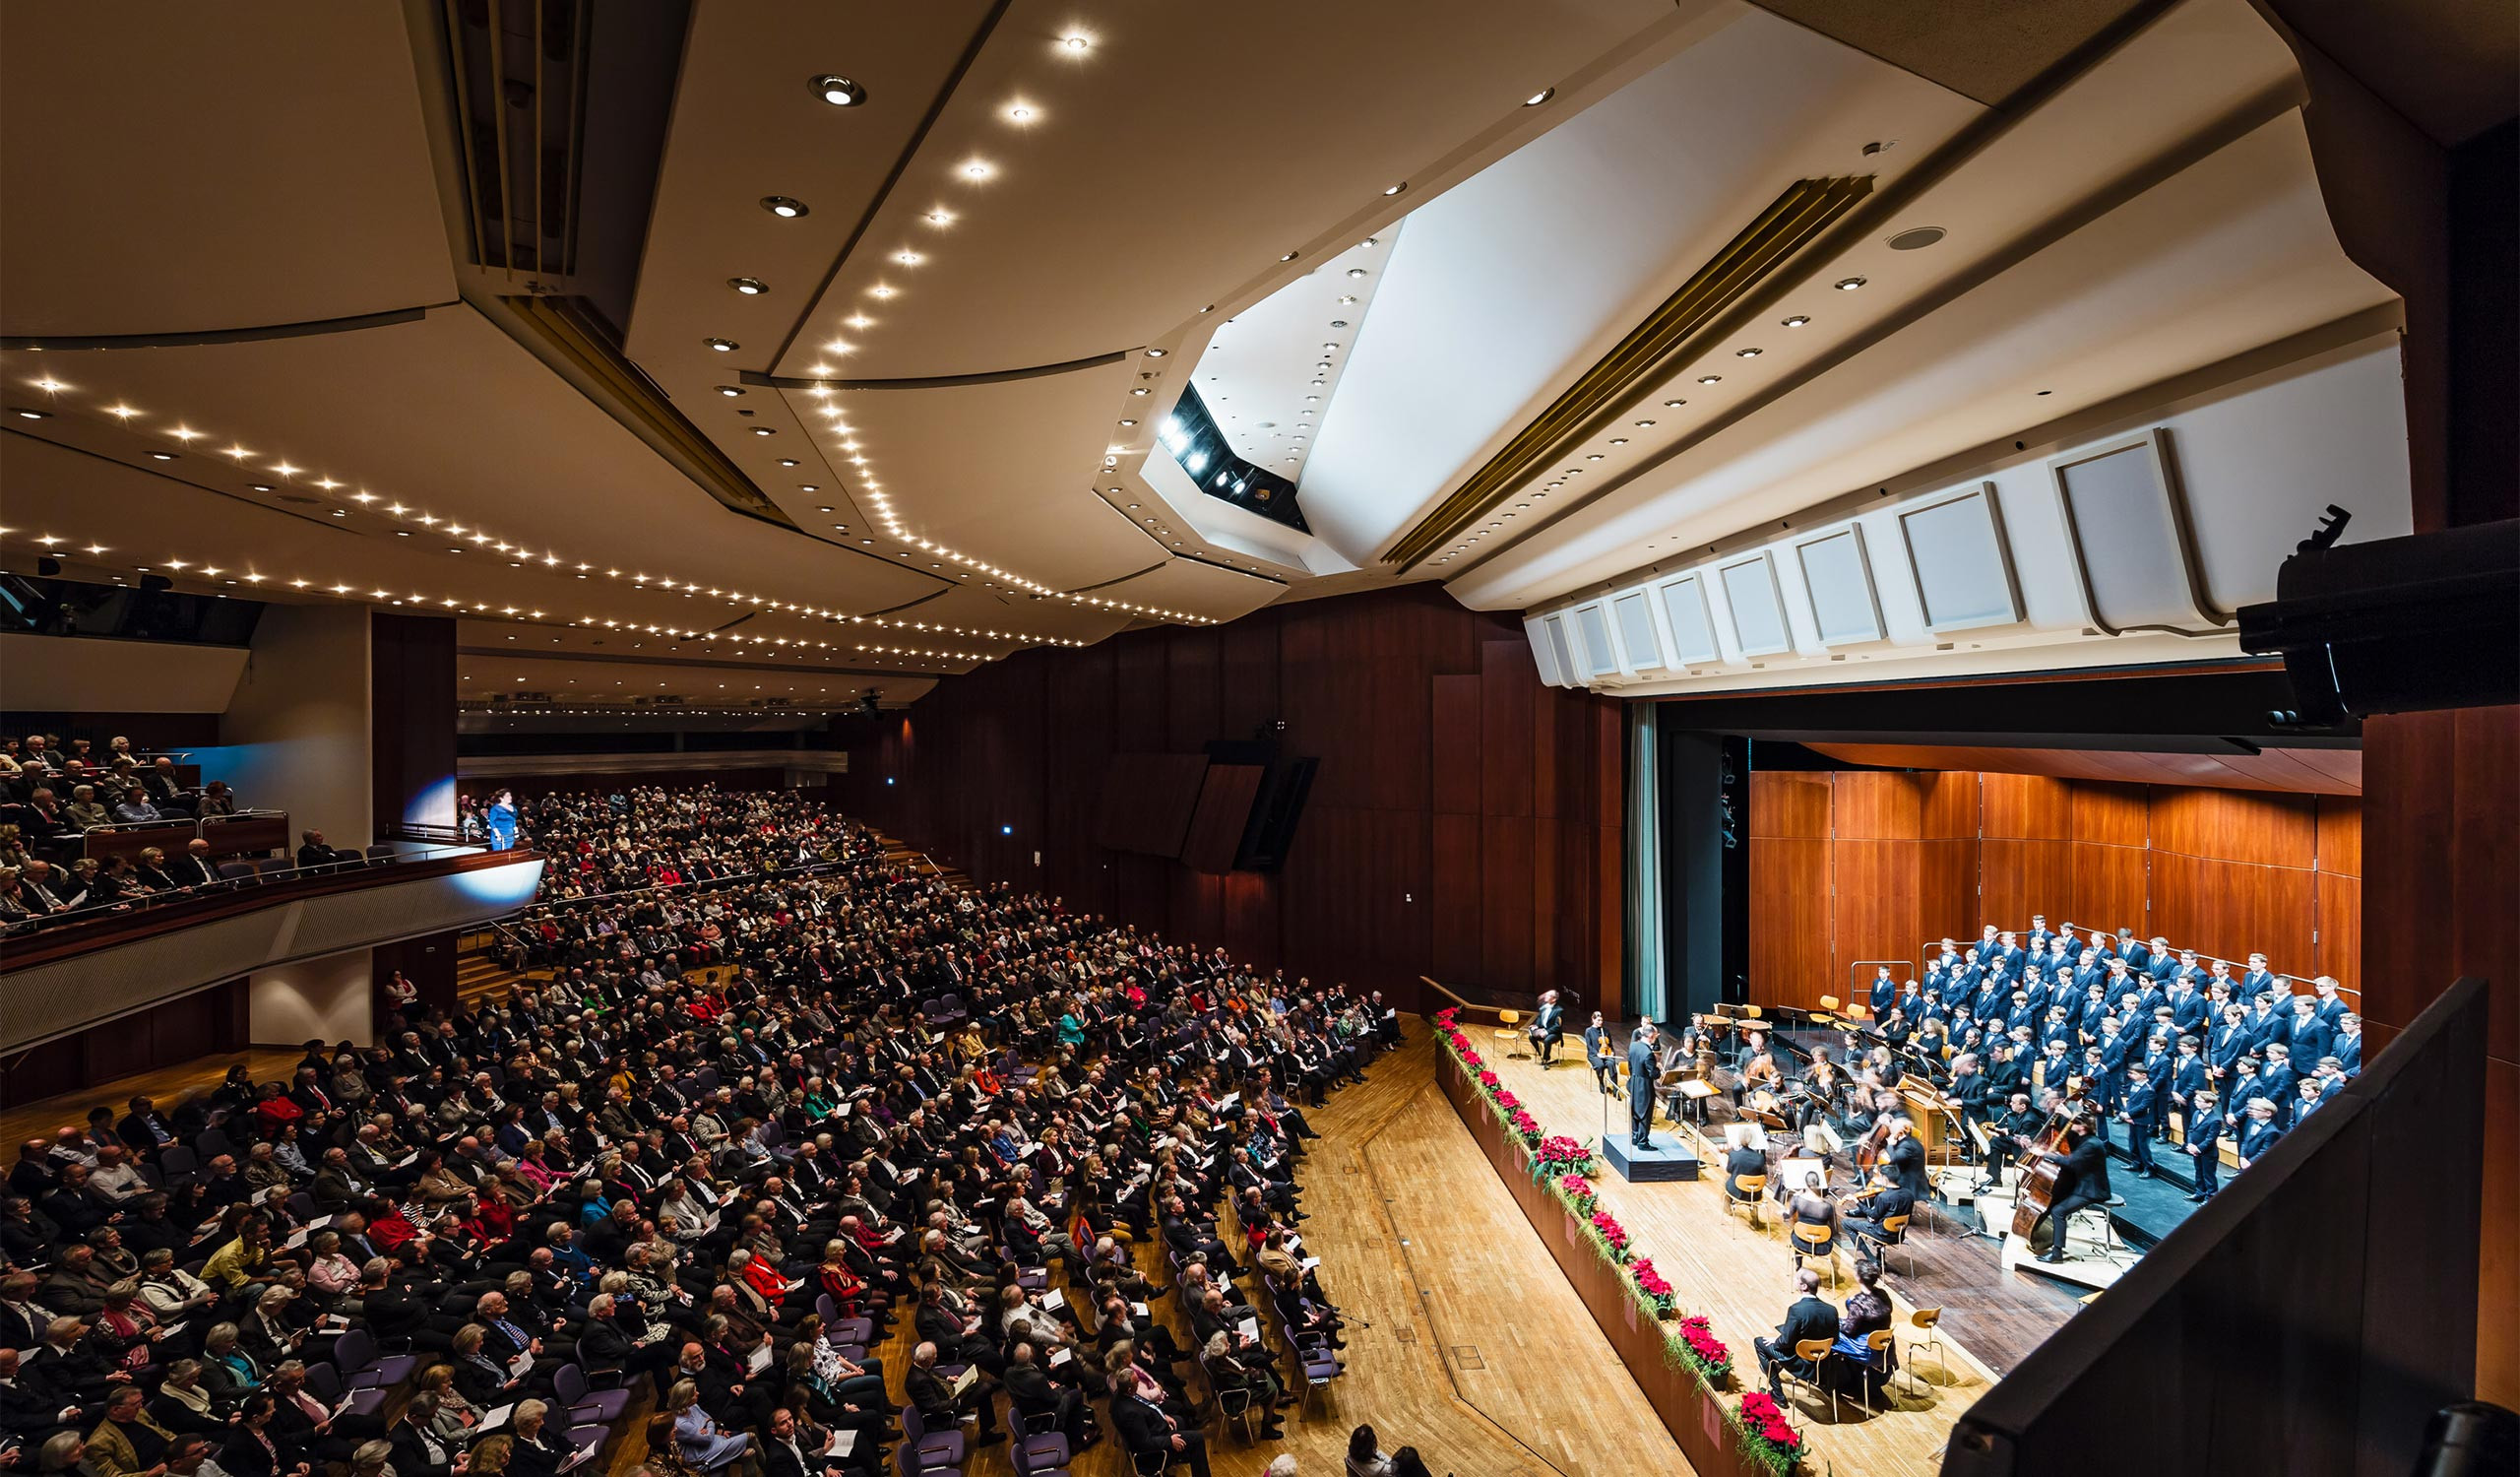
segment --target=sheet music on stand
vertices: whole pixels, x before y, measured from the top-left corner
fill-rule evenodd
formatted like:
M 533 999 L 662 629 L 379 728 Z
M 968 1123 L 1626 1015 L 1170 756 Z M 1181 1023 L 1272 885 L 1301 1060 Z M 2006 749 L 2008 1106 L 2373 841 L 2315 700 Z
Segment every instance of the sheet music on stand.
M 1804 1175 L 1813 1175 L 1818 1177 L 1824 1190 L 1827 1184 L 1827 1171 L 1825 1161 L 1815 1158 L 1788 1157 L 1779 1164 L 1775 1179 L 1778 1198 L 1783 1201 L 1805 1189 Z

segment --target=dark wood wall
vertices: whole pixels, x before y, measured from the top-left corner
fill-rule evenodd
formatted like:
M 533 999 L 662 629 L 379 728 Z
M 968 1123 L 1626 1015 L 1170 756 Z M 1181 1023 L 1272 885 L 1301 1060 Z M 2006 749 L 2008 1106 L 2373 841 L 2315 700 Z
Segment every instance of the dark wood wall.
M 1615 1000 L 1622 955 L 1622 716 L 1614 702 L 1542 685 L 1517 619 L 1464 610 L 1434 589 L 1412 588 L 1275 607 L 1220 627 L 1144 629 L 1079 650 L 1039 649 L 950 682 L 852 739 L 844 807 L 980 879 L 1041 889 L 1080 911 L 1106 914 L 1262 965 L 1384 990 L 1410 1009 L 1418 1005 L 1420 973 L 1454 986 L 1523 994 L 1557 985 Z M 1200 874 L 1173 861 L 1095 845 L 1107 757 L 1116 752 L 1197 752 L 1210 738 L 1276 738 L 1284 755 L 1320 763 L 1285 867 L 1275 873 Z
M 2278 971 L 2300 976 L 2335 974 L 2348 988 L 2362 985 L 2362 802 L 2353 798 L 2096 782 L 1989 772 L 1754 771 L 1750 780 L 1751 996 L 1756 1002 L 1810 1006 L 1871 976 L 1870 963 L 1899 961 L 1914 970 L 1922 941 L 1946 935 L 1971 940 L 1983 925 L 2024 929 L 2035 911 L 2054 925 L 2120 927 L 2234 960 L 2262 949 Z
M 248 1042 L 246 982 L 240 979 L 194 993 L 34 1048 L 12 1060 L 0 1060 L 0 1106 L 15 1106 L 192 1060 L 208 1053 L 243 1051 Z M 105 1103 L 120 1115 L 123 1106 L 118 1100 Z

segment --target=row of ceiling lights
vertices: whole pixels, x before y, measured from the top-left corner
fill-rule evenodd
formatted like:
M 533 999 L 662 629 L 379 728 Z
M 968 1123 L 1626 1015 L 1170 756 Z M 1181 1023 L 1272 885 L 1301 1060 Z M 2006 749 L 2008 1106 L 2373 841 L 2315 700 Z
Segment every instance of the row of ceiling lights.
M 489 549 L 510 557 L 510 567 L 521 568 L 536 565 L 555 572 L 573 563 L 560 552 L 546 549 L 539 554 L 480 528 L 472 528 L 384 498 L 361 487 L 348 497 L 367 511 L 413 525 L 394 532 L 397 537 L 417 537 L 413 528 L 467 542 L 475 549 Z M 606 579 L 626 580 L 634 587 L 724 601 L 728 604 L 827 620 L 884 620 L 720 587 L 703 588 L 697 580 L 605 568 Z M 1063 638 L 955 628 L 954 634 L 1023 643 L 1077 646 L 1083 643 Z M 35 388 L 57 398 L 77 388 L 47 375 L 29 382 Z M 237 443 L 221 452 L 239 467 L 247 467 L 262 454 Z M 121 402 L 103 409 L 126 426 L 147 413 Z M 187 446 L 209 434 L 180 422 L 164 432 Z M 290 482 L 305 471 L 283 458 L 268 463 L 268 470 Z M 328 493 L 350 484 L 327 476 L 309 484 Z M 50 419 L 51 412 L 20 407 L 15 413 L 23 418 Z M 575 560 L 572 572 L 580 579 L 594 578 L 594 564 Z M 250 483 L 256 492 L 276 493 L 276 484 Z M 451 555 L 467 552 L 463 543 L 446 546 Z M 348 517 L 348 509 L 336 507 L 333 516 Z M 171 461 L 175 454 L 159 452 L 152 455 Z
M 1440 566 L 1464 554 L 1489 535 L 1502 532 L 1507 523 L 1587 470 L 1579 466 L 1564 469 L 1556 478 L 1530 491 L 1528 500 L 1515 502 L 1477 532 L 1469 535 L 1431 562 Z M 1613 436 L 1605 443 L 1609 450 L 1587 453 L 1583 459 L 1589 463 L 1602 462 L 1617 448 L 1631 444 L 1628 436 Z M 1854 291 L 1867 286 L 1868 279 L 1849 276 L 1832 284 L 1835 290 Z M 1796 313 L 1781 320 L 1781 327 L 1794 331 L 1808 326 L 1812 320 L 1808 314 Z M 1734 356 L 1745 361 L 1763 356 L 1764 349 L 1747 345 L 1734 351 Z M 1705 370 L 1694 377 L 1700 387 L 1710 387 L 1724 381 L 1721 374 Z M 1672 396 L 1662 401 L 1664 408 L 1674 410 L 1689 404 L 1685 397 Z M 1658 419 L 1638 417 L 1632 423 L 1637 428 L 1656 428 Z

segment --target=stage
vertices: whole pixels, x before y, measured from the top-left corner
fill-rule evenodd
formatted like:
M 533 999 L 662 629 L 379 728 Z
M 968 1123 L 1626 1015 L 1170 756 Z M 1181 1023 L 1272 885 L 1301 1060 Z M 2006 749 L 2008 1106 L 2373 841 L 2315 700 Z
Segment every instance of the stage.
M 1799 1398 L 1794 1416 L 1811 1444 L 1812 1469 L 1925 1474 L 1935 1472 L 1955 1419 L 2007 1368 L 2077 1313 L 2087 1289 L 2047 1277 L 2004 1270 L 1997 1243 L 1954 1231 L 1922 1230 L 1892 1254 L 1885 1286 L 1894 1301 L 1894 1325 L 1905 1367 L 1922 1371 L 1923 1392 L 1904 1372 L 1896 1381 L 1890 1407 L 1874 1412 L 1847 1402 L 1834 1425 L 1826 1399 Z M 1653 1134 L 1658 1143 L 1688 1142 L 1708 1165 L 1707 1177 L 1695 1183 L 1635 1183 L 1612 1172 L 1595 1178 L 1600 1198 L 1675 1289 L 1682 1313 L 1707 1316 L 1735 1362 L 1734 1392 L 1760 1387 L 1753 1338 L 1772 1334 L 1792 1297 L 1792 1258 L 1772 1208 L 1756 1230 L 1725 1209 L 1714 1148 L 1658 1114 Z M 1593 1137 L 1604 1108 L 1590 1072 L 1575 1062 L 1544 1070 L 1529 1058 L 1502 1059 L 1482 1052 L 1486 1064 L 1549 1131 Z M 1442 1065 L 1447 1093 L 1482 1143 L 1499 1136 L 1496 1124 L 1472 1084 L 1446 1057 Z M 1912 1309 L 1940 1307 L 1942 1348 L 1907 1362 Z M 1834 1290 L 1824 1276 L 1822 1295 L 1840 1305 L 1855 1286 L 1844 1256 Z M 1623 1151 L 1626 1106 L 1620 1100 L 1611 1143 Z M 1653 1398 L 1654 1372 L 1629 1363 Z M 1548 1242 L 1546 1220 L 1526 1204 L 1537 1231 Z M 1604 1325 L 1625 1355 L 1621 1327 Z M 1580 1259 L 1567 1273 L 1583 1290 Z
M 1700 1160 L 1696 1152 L 1675 1130 L 1658 1127 L 1650 1136 L 1650 1148 L 1634 1149 L 1623 1135 L 1611 1134 L 1597 1140 L 1595 1148 L 1618 1177 L 1633 1183 L 1658 1183 L 1695 1181 L 1700 1175 Z

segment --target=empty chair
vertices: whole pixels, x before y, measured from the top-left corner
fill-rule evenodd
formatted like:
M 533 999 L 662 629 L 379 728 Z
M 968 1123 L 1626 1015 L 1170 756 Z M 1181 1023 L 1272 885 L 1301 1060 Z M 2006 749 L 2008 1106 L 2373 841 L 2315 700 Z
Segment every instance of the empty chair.
M 200 1164 L 194 1151 L 179 1144 L 167 1144 L 159 1150 L 157 1166 L 168 1184 L 186 1183 L 198 1175 Z
M 396 856 L 396 848 L 389 844 L 377 844 L 365 847 L 363 855 L 371 863 L 389 861 Z
M 221 1155 L 240 1157 L 234 1144 L 220 1128 L 212 1127 L 203 1129 L 194 1139 L 194 1149 L 204 1159 L 214 1159 Z
M 353 1327 L 343 1334 L 334 1346 L 333 1361 L 349 1388 L 387 1388 L 398 1385 L 410 1377 L 420 1361 L 413 1355 L 378 1355 L 372 1336 L 363 1327 Z
M 1069 1458 L 1069 1445 L 1065 1436 L 1057 1433 L 1023 1435 L 1011 1442 L 1009 1447 L 1017 1477 L 1066 1477 L 1066 1464 Z
M 295 1190 L 290 1193 L 286 1201 L 289 1212 L 301 1222 L 310 1221 L 316 1218 L 319 1213 L 311 1194 L 304 1190 Z
M 576 1363 L 562 1365 L 553 1375 L 553 1393 L 564 1406 L 573 1421 L 591 1421 L 607 1427 L 619 1421 L 631 1401 L 631 1393 L 625 1389 L 595 1390 L 590 1388 L 583 1371 Z
M 694 1083 L 702 1092 L 714 1092 L 721 1084 L 722 1078 L 714 1066 L 703 1066 L 694 1073 Z
M 966 1449 L 966 1441 L 961 1431 L 929 1432 L 915 1402 L 906 1402 L 899 1410 L 902 1427 L 900 1445 L 906 1471 L 914 1470 L 910 1464 L 914 1458 L 916 1471 L 931 1471 L 938 1467 L 959 1467 Z
M 246 859 L 236 858 L 223 861 L 218 864 L 217 871 L 221 880 L 240 882 L 255 880 L 259 870 L 255 863 Z

